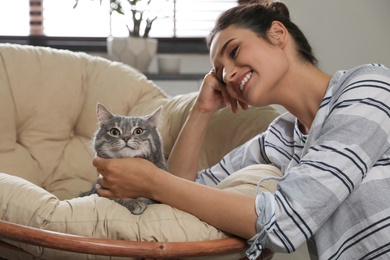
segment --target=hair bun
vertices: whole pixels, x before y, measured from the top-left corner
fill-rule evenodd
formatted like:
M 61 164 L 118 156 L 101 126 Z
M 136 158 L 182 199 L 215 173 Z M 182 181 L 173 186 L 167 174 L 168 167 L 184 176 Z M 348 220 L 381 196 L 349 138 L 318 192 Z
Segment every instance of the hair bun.
M 238 2 L 240 5 L 253 4 L 257 4 L 261 5 L 269 7 L 267 6 L 270 6 L 273 2 L 273 0 L 238 0 Z
M 290 19 L 290 14 L 288 9 L 286 5 L 280 2 L 272 2 L 268 7 L 270 8 L 275 12 L 281 15 L 286 17 L 286 18 Z
M 272 0 L 238 0 L 238 3 L 241 5 L 249 5 L 256 4 L 264 6 L 279 14 L 289 19 L 290 19 L 290 15 L 289 11 L 287 7 L 284 3 Z

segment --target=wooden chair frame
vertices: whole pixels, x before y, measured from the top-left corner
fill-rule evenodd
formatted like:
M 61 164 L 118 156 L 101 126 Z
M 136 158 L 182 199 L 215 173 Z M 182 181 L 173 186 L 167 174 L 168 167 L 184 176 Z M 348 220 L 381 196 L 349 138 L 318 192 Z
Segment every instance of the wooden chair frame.
M 96 255 L 158 259 L 163 259 L 193 257 L 210 256 L 236 252 L 243 250 L 247 247 L 246 241 L 240 238 L 232 237 L 223 239 L 195 242 L 147 242 L 135 241 L 115 240 L 96 238 L 89 238 L 39 229 L 0 220 L 0 239 L 4 239 L 42 247 L 72 252 Z M 0 248 L 7 248 L 16 251 L 28 253 L 22 249 L 9 244 L 5 242 L 0 241 Z M 268 260 L 273 257 L 273 253 L 265 249 L 260 258 L 261 259 Z

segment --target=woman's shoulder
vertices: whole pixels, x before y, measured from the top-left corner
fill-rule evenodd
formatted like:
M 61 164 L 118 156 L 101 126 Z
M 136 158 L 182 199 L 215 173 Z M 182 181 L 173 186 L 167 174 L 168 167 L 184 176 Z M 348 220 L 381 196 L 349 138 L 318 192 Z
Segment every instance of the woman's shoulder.
M 384 70 L 388 70 L 388 69 L 384 64 L 376 63 L 371 63 L 367 64 L 363 64 L 358 66 L 356 66 L 348 70 L 353 71 L 364 71 L 369 70 L 367 71 Z
M 377 84 L 381 85 L 386 87 L 384 88 L 390 89 L 390 70 L 385 66 L 381 64 L 375 63 L 366 64 L 354 67 L 350 69 L 337 71 L 333 76 L 330 82 L 328 92 L 328 96 L 335 99 L 350 92 L 349 90 L 357 90 L 360 88 L 359 92 L 363 89 L 366 91 L 372 91 Z M 371 88 L 366 88 L 369 86 Z
M 381 75 L 388 76 L 390 75 L 390 71 L 385 65 L 377 63 L 372 63 L 370 64 L 366 64 L 355 67 L 351 69 L 350 70 L 350 74 L 373 75 Z
M 343 79 L 348 82 L 349 81 L 355 79 L 374 79 L 378 77 L 379 76 L 383 76 L 389 78 L 390 78 L 390 71 L 385 65 L 377 63 L 372 63 L 370 64 L 365 64 L 358 66 L 352 68 L 347 70 L 342 70 L 335 73 L 336 78 Z

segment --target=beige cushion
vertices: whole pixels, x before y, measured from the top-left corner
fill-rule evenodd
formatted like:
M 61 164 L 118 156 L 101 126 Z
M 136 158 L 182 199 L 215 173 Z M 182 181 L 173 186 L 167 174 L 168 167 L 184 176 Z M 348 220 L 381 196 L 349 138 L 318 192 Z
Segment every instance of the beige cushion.
M 29 182 L 18 177 L 0 173 L 0 185 L 3 189 L 0 193 L 0 201 L 7 201 L 9 205 L 0 207 L 0 215 L 2 219 L 25 225 L 48 230 L 84 236 L 112 239 L 119 239 L 137 241 L 161 242 L 166 241 L 172 242 L 179 241 L 197 241 L 224 238 L 229 236 L 195 217 L 182 211 L 163 204 L 150 204 L 142 215 L 133 215 L 125 208 L 111 200 L 94 195 L 92 196 L 62 201 L 48 192 Z M 276 167 L 265 165 L 254 165 L 243 169 L 225 179 L 219 184 L 218 188 L 255 196 L 257 183 L 259 179 L 270 176 L 281 177 L 281 173 Z M 51 250 L 13 242 L 14 245 L 20 247 L 33 254 L 48 259 L 69 255 L 69 253 Z M 223 259 L 238 259 L 244 256 L 244 252 L 225 255 Z M 268 181 L 263 184 L 262 190 L 274 190 L 275 183 Z M 80 255 L 76 259 L 92 259 L 92 256 Z M 10 256 L 0 252 L 0 257 Z
M 166 205 L 152 205 L 148 211 L 154 220 L 148 219 L 144 223 L 157 222 L 156 228 L 145 231 L 138 226 L 132 227 L 128 222 L 126 229 L 121 229 L 125 220 L 134 217 L 122 207 L 108 200 L 94 196 L 63 201 L 77 197 L 80 192 L 89 190 L 93 181 L 97 178 L 97 171 L 92 165 L 93 153 L 91 149 L 91 137 L 97 128 L 96 113 L 96 103 L 100 102 L 107 106 L 113 113 L 128 115 L 146 115 L 163 104 L 163 121 L 160 128 L 164 144 L 164 152 L 167 158 L 177 136 L 197 93 L 191 93 L 179 96 L 170 97 L 142 74 L 126 65 L 81 53 L 55 49 L 7 44 L 0 44 L 0 137 L 0 172 L 7 173 L 1 176 L 0 187 L 0 217 L 10 221 L 63 232 L 79 234 L 80 230 L 85 230 L 81 235 L 122 239 L 150 239 L 158 234 L 166 241 L 186 239 L 190 240 L 215 238 L 226 235 L 208 226 L 182 229 L 182 223 L 191 223 L 195 217 L 173 209 L 166 213 L 184 220 L 168 226 L 160 225 L 160 210 Z M 224 109 L 215 114 L 208 129 L 199 168 L 206 168 L 216 163 L 229 151 L 265 129 L 278 114 L 272 107 L 264 107 L 234 114 L 228 109 Z M 141 234 L 133 235 L 126 233 L 132 230 L 142 230 Z M 18 178 L 12 178 L 8 175 L 18 176 L 30 182 L 25 182 Z M 111 230 L 111 225 L 115 226 L 123 232 Z M 90 228 L 84 227 L 86 222 L 90 223 Z M 27 206 L 25 211 L 17 211 Z M 8 184 L 12 186 L 11 190 L 7 188 Z

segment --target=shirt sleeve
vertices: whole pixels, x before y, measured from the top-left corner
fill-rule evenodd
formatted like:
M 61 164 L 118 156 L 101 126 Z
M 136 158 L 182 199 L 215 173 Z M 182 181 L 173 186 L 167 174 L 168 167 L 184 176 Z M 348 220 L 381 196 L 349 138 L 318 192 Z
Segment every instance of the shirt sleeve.
M 253 164 L 269 163 L 269 161 L 265 154 L 264 147 L 264 138 L 267 133 L 267 131 L 256 136 L 240 146 L 236 148 L 223 157 L 221 161 L 215 165 L 207 169 L 199 171 L 196 180 L 196 182 L 210 186 L 215 186 L 222 181 L 222 180 L 240 169 Z
M 318 122 L 314 121 L 299 163 L 286 169 L 284 180 L 280 181 L 275 193 L 264 192 L 259 194 L 256 199 L 256 211 L 258 215 L 257 226 L 258 234 L 251 240 L 252 246 L 247 252 L 249 259 L 256 259 L 263 248 L 269 248 L 275 252 L 293 252 L 304 242 L 313 236 L 316 232 L 350 195 L 357 189 L 372 167 L 380 158 L 389 156 L 390 112 L 389 102 L 390 98 L 390 72 L 384 69 L 379 73 L 373 72 L 350 75 L 348 79 L 342 82 L 343 86 L 338 88 L 327 98 L 323 100 L 317 115 L 325 119 Z

